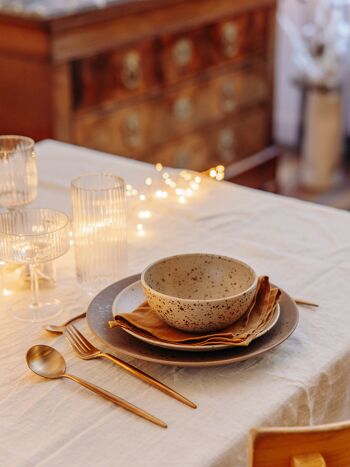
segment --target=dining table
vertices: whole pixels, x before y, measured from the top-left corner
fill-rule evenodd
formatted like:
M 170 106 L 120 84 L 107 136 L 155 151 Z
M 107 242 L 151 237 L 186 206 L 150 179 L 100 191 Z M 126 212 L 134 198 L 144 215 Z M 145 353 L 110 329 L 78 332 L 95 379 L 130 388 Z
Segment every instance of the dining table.
M 128 248 L 128 275 L 140 273 L 146 266 L 160 258 L 176 254 L 202 252 L 229 256 L 248 262 L 259 274 L 269 276 L 270 280 L 293 297 L 299 297 L 318 303 L 318 308 L 299 306 L 299 323 L 292 335 L 277 347 L 259 356 L 237 363 L 211 367 L 186 367 L 161 364 L 113 353 L 183 394 L 199 406 L 194 410 L 160 392 L 107 361 L 79 359 L 64 336 L 48 334 L 40 323 L 24 323 L 13 319 L 8 312 L 17 295 L 30 292 L 21 290 L 0 298 L 0 465 L 6 467 L 93 467 L 210 467 L 247 466 L 248 433 L 253 427 L 311 425 L 344 420 L 350 417 L 350 301 L 348 296 L 350 280 L 350 216 L 349 212 L 256 190 L 203 176 L 200 189 L 184 204 L 171 199 L 159 200 L 141 234 L 135 226 L 137 202 L 129 209 Z M 70 181 L 82 173 L 109 172 L 120 176 L 141 193 L 147 177 L 154 177 L 156 167 L 146 163 L 46 139 L 36 144 L 39 183 L 37 199 L 32 206 L 53 208 L 71 214 Z M 32 373 L 26 365 L 25 352 L 34 344 L 52 345 L 64 355 L 69 371 L 114 393 L 166 421 L 169 428 L 163 429 L 103 400 L 68 380 L 46 380 Z M 64 312 L 56 318 L 57 324 L 85 310 L 91 299 L 78 284 L 75 273 L 74 246 L 57 261 L 57 285 L 54 292 L 64 302 Z M 95 345 L 107 349 L 89 327 L 85 318 L 75 324 Z

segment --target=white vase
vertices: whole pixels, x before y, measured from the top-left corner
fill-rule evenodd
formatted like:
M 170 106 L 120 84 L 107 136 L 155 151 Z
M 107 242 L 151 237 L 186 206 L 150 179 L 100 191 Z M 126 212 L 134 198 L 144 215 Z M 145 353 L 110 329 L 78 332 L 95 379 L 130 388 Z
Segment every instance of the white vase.
M 340 92 L 336 90 L 328 91 L 322 91 L 315 89 L 307 90 L 306 96 L 305 119 L 305 131 L 302 149 L 301 172 L 301 181 L 304 187 L 309 189 L 321 191 L 327 190 L 336 184 L 340 177 L 341 162 L 342 154 L 342 119 L 341 96 Z

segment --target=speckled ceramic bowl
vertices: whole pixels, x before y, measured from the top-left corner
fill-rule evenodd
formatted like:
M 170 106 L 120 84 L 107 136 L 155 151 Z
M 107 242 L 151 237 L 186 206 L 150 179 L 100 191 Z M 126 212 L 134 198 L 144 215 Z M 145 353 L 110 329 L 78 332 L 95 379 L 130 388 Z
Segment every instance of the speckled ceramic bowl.
M 185 331 L 194 332 L 212 331 L 222 329 L 239 319 L 247 310 L 253 298 L 257 285 L 258 279 L 254 270 L 248 265 L 241 261 L 227 257 L 209 254 L 185 254 L 162 259 L 148 266 L 142 273 L 141 282 L 150 307 L 157 312 L 159 316 L 171 326 Z

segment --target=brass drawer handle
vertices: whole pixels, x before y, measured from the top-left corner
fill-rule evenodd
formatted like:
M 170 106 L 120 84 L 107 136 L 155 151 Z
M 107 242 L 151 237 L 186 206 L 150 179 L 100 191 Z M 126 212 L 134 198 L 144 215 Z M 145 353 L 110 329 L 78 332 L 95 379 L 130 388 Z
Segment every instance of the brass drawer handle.
M 125 144 L 129 147 L 137 147 L 141 145 L 141 139 L 140 121 L 139 117 L 137 113 L 131 113 L 126 119 L 124 126 Z
M 235 109 L 236 105 L 235 96 L 235 89 L 233 81 L 225 81 L 223 84 L 221 91 L 222 105 L 223 112 L 227 113 L 231 112 Z
M 129 51 L 124 57 L 122 62 L 121 79 L 122 82 L 126 88 L 131 90 L 135 89 L 140 86 L 142 79 L 141 58 L 139 53 L 135 51 Z
M 177 120 L 182 122 L 187 121 L 190 117 L 192 113 L 192 104 L 189 98 L 185 97 L 180 97 L 175 101 L 174 106 L 174 115 Z
M 221 41 L 224 54 L 226 57 L 230 57 L 234 56 L 237 51 L 237 39 L 238 33 L 236 24 L 232 21 L 223 24 L 221 31 Z
M 225 162 L 230 162 L 235 159 L 235 138 L 234 131 L 226 128 L 220 131 L 218 138 L 217 147 L 220 159 Z
M 173 55 L 175 62 L 178 66 L 183 67 L 187 65 L 191 62 L 193 55 L 193 45 L 191 41 L 192 40 L 186 39 L 185 38 L 179 40 L 174 44 L 173 49 Z

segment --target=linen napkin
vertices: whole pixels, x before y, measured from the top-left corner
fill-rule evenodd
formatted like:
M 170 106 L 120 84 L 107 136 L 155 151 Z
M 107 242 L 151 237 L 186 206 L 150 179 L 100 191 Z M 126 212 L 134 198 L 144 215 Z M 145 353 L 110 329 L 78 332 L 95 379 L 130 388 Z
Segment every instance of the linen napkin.
M 151 337 L 163 342 L 176 343 L 186 343 L 186 345 L 201 345 L 228 344 L 240 346 L 246 346 L 271 323 L 274 317 L 274 312 L 281 293 L 279 289 L 271 286 L 267 276 L 259 277 L 258 284 L 255 295 L 246 313 L 237 321 L 223 330 L 203 333 L 194 333 L 182 331 L 170 326 L 161 319 L 150 307 L 146 302 L 130 313 L 123 313 L 116 316 L 114 320 L 109 321 L 110 328 L 118 327 L 131 330 L 140 335 L 147 337 Z

